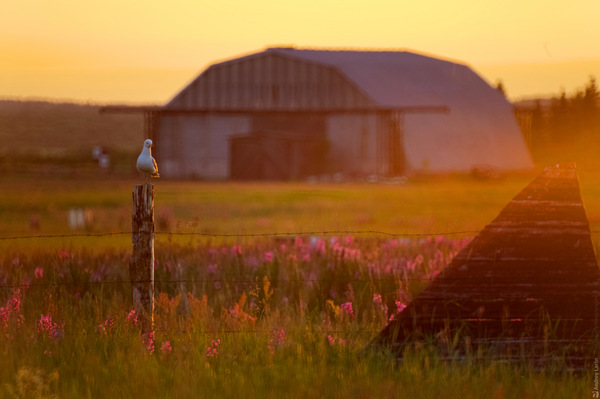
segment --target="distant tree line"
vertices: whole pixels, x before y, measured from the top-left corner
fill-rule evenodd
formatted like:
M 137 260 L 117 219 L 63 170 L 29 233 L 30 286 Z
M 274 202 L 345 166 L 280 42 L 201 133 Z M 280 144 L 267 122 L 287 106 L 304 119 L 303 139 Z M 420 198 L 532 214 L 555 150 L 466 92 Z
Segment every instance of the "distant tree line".
M 544 164 L 558 162 L 575 162 L 600 166 L 600 93 L 595 78 L 591 76 L 586 86 L 568 97 L 564 90 L 558 97 L 547 100 L 536 100 L 534 106 L 530 112 L 530 131 L 529 146 L 535 162 L 539 164 Z

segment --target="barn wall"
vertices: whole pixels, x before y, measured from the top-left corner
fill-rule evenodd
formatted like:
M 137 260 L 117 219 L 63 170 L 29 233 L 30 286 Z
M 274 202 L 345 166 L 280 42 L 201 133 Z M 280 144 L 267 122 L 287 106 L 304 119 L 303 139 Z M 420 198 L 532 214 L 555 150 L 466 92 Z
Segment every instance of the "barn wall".
M 380 137 L 383 133 L 383 126 L 378 122 L 379 117 L 374 114 L 340 114 L 329 117 L 327 125 L 327 137 L 330 143 L 330 151 L 332 172 L 362 175 L 382 173 L 379 156 L 383 149 Z
M 408 172 L 467 171 L 480 163 L 502 169 L 526 169 L 531 167 L 531 160 L 512 114 L 511 104 L 466 66 L 413 54 L 376 52 L 362 54 L 339 52 L 287 51 L 279 49 L 266 51 L 213 65 L 165 106 L 158 134 L 165 138 L 160 147 L 161 172 L 166 176 L 195 176 L 211 178 L 228 178 L 230 157 L 228 141 L 232 135 L 246 135 L 251 132 L 274 132 L 328 138 L 330 160 L 311 164 L 326 172 L 341 172 L 347 174 L 396 176 Z M 447 114 L 430 113 L 416 114 L 405 113 L 401 121 L 395 124 L 389 110 L 410 106 L 446 106 L 451 111 Z M 379 112 L 375 114 L 349 114 L 357 110 Z M 295 115 L 291 112 L 275 113 L 279 111 L 301 111 Z M 171 112 L 194 111 L 184 115 Z M 348 112 L 335 114 L 339 109 Z
M 450 170 L 459 171 L 469 171 L 475 167 L 484 165 L 502 170 L 511 169 L 528 169 L 530 165 L 530 158 L 517 125 L 509 110 L 504 114 L 495 109 L 487 110 L 481 107 L 476 115 L 472 110 L 474 105 L 462 107 L 455 106 L 448 115 L 406 115 L 404 121 L 404 137 L 407 160 L 411 170 L 438 172 Z
M 245 116 L 237 115 L 204 115 L 182 114 L 168 114 L 161 117 L 159 142 L 161 150 L 157 159 L 160 163 L 162 175 L 166 177 L 191 177 L 211 179 L 225 179 L 229 177 L 229 137 L 248 132 L 251 126 L 251 119 Z
M 305 136 L 301 137 L 295 134 L 288 134 L 284 132 L 255 132 L 248 135 L 235 137 L 230 141 L 231 157 L 230 178 L 237 180 L 295 180 L 302 179 L 314 174 L 315 154 L 315 140 Z
M 286 110 L 366 107 L 374 104 L 365 94 L 352 84 L 334 67 L 324 66 L 275 54 L 260 54 L 215 65 L 207 70 L 168 105 L 169 109 L 217 109 L 237 110 L 241 109 Z
M 252 116 L 252 131 L 279 132 L 285 132 L 304 136 L 319 137 L 324 136 L 326 131 L 326 116 L 322 113 L 300 113 L 296 114 L 284 113 L 258 113 Z

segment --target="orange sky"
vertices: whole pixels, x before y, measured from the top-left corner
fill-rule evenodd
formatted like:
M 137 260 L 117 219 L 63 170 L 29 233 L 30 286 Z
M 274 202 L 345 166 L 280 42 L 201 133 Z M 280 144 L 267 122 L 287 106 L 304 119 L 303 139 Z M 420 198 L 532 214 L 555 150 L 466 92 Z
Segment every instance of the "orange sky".
M 600 31 L 597 27 L 597 19 L 600 14 L 600 0 L 502 0 L 411 1 L 399 0 L 293 0 L 219 1 L 177 0 L 166 1 L 88 0 L 4 0 L 0 5 L 0 97 L 34 97 L 110 103 L 165 103 L 207 66 L 216 61 L 259 50 L 271 45 L 294 45 L 298 47 L 407 49 L 459 60 L 470 65 L 491 83 L 502 80 L 511 99 L 557 93 L 562 89 L 571 92 L 584 86 L 591 74 L 600 80 Z

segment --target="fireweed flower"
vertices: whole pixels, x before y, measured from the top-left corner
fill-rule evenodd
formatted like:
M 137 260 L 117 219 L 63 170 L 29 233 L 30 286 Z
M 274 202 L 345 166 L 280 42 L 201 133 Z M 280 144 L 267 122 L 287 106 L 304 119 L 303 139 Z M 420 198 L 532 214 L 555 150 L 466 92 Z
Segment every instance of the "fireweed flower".
M 373 293 L 373 303 L 378 304 L 382 304 L 382 298 L 380 294 L 375 293 L 374 295 Z
M 340 305 L 340 308 L 342 315 L 347 315 L 350 319 L 354 318 L 354 314 L 353 309 L 352 302 L 347 302 Z
M 135 326 L 136 326 L 138 321 L 138 317 L 135 311 L 135 309 L 134 309 L 129 312 L 129 313 L 126 320 L 127 320 L 127 322 Z
M 382 298 L 380 294 L 375 293 L 373 296 L 373 302 L 376 308 L 380 308 L 378 309 L 385 315 L 387 315 L 388 311 L 388 306 L 384 303 Z
M 162 343 L 161 348 L 161 352 L 164 354 L 169 354 L 172 352 L 172 348 L 170 342 L 171 341 L 166 341 Z
M 142 335 L 143 343 L 147 350 L 149 354 L 155 353 L 154 352 L 154 332 L 149 332 L 148 334 L 144 334 Z
M 112 317 L 108 315 L 105 321 L 101 324 L 99 326 L 97 329 L 98 332 L 102 334 L 106 334 L 110 332 L 115 325 L 116 324 L 116 320 Z
M 330 345 L 330 346 L 334 346 L 338 345 L 342 346 L 347 344 L 347 341 L 344 339 L 340 338 L 336 338 L 329 334 L 327 338 Z
M 273 252 L 270 251 L 266 251 L 264 254 L 264 261 L 268 263 L 270 263 L 274 260 L 274 256 Z
M 0 331 L 7 330 L 6 335 L 5 333 L 6 338 L 10 338 L 11 336 L 7 329 L 8 329 L 9 325 L 14 326 L 16 325 L 17 329 L 22 325 L 24 320 L 24 316 L 20 313 L 21 301 L 21 291 L 17 290 L 13 296 L 7 300 L 5 307 L 0 307 Z
M 281 330 L 274 329 L 271 334 L 271 339 L 269 340 L 268 347 L 270 354 L 274 354 L 278 347 L 279 347 L 284 343 L 285 339 L 285 333 L 284 329 L 279 329 Z
M 64 330 L 63 326 L 57 323 L 52 321 L 51 315 L 45 316 L 42 314 L 38 323 L 37 327 L 38 335 L 47 337 L 51 339 L 56 343 L 57 343 L 64 338 Z
M 401 301 L 395 301 L 396 307 L 396 314 L 392 314 L 389 318 L 389 322 L 393 320 L 395 315 L 402 312 L 407 306 L 406 304 Z
M 208 347 L 207 348 L 205 353 L 206 357 L 211 358 L 216 358 L 218 354 L 218 347 L 220 344 L 220 339 L 215 339 L 217 340 L 212 340 Z
M 401 301 L 395 301 L 396 306 L 397 308 L 397 312 L 399 313 L 403 311 L 406 307 L 407 305 Z
M 36 279 L 42 279 L 43 277 L 44 272 L 43 268 L 39 267 L 36 267 L 34 273 Z

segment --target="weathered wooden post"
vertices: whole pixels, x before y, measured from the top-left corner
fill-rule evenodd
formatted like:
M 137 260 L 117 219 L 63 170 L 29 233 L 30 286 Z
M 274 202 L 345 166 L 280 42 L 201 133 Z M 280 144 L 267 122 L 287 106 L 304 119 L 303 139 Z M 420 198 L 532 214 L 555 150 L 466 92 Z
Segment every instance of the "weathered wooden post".
M 132 234 L 133 252 L 129 272 L 133 290 L 133 303 L 140 327 L 143 333 L 147 333 L 153 330 L 153 315 L 154 303 L 153 299 L 154 289 L 154 185 L 147 183 L 142 185 L 136 185 L 133 194 Z

